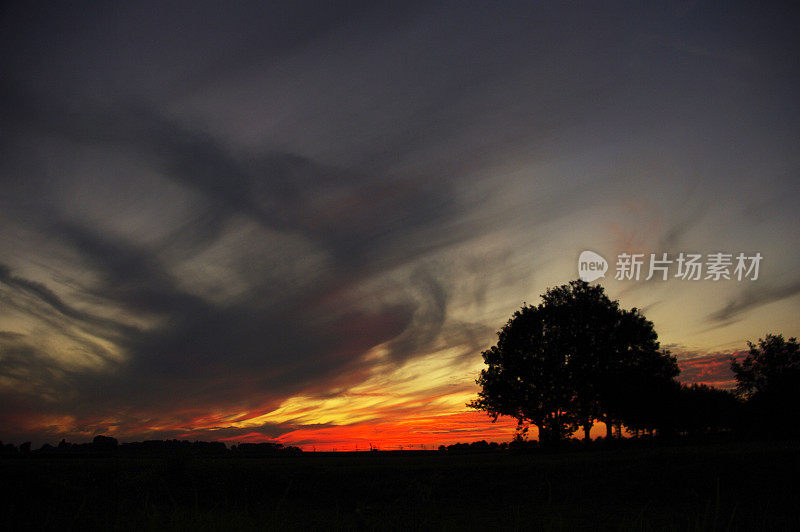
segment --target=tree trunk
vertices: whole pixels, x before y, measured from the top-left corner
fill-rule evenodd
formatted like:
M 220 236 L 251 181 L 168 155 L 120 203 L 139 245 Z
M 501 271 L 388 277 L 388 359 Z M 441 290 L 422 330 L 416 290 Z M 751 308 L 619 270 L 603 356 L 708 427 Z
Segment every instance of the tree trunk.
M 539 430 L 538 440 L 540 445 L 545 445 L 549 443 L 551 439 L 549 423 L 546 420 L 541 426 Z
M 560 443 L 561 437 L 560 416 L 558 411 L 556 411 L 554 416 L 552 432 L 551 436 L 554 444 Z
M 606 418 L 605 425 L 606 423 L 606 439 L 611 439 L 612 437 L 612 423 L 610 419 L 611 418 Z

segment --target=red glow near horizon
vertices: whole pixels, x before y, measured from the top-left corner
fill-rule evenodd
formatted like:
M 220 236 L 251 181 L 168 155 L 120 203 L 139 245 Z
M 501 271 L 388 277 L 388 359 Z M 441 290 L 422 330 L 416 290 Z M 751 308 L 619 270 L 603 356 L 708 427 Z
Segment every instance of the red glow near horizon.
M 725 389 L 733 389 L 736 385 L 733 373 L 730 367 L 730 357 L 732 356 L 741 361 L 748 353 L 740 351 L 730 354 L 713 354 L 690 359 L 678 363 L 681 370 L 678 380 L 685 384 L 704 384 L 715 387 Z
M 306 450 L 366 450 L 371 447 L 379 449 L 431 449 L 439 446 L 458 442 L 484 440 L 501 442 L 510 440 L 516 428 L 516 421 L 500 418 L 496 423 L 492 423 L 489 417 L 479 412 L 463 412 L 430 417 L 407 418 L 399 421 L 384 421 L 360 423 L 351 425 L 310 428 L 301 428 L 282 435 L 277 440 L 283 443 L 296 445 Z
M 343 426 L 332 426 L 309 428 L 299 428 L 282 435 L 276 440 L 288 445 L 296 445 L 306 450 L 331 451 L 367 450 L 371 447 L 381 449 L 429 449 L 454 443 L 485 440 L 489 442 L 507 442 L 513 438 L 517 424 L 515 420 L 501 417 L 495 423 L 483 412 L 459 412 L 437 416 L 410 418 L 394 421 L 369 422 Z M 686 384 L 705 384 L 720 388 L 733 388 L 735 384 L 730 368 L 730 354 L 715 354 L 696 358 L 679 363 L 681 370 L 680 381 Z M 229 438 L 228 441 L 263 441 L 267 438 L 255 432 L 242 437 Z M 596 422 L 590 432 L 592 438 L 605 435 L 605 423 Z M 530 439 L 538 439 L 536 428 L 532 427 L 528 435 Z M 733 355 L 740 359 L 746 354 L 738 351 Z M 583 437 L 580 430 L 574 437 Z
M 44 441 L 66 437 L 73 440 L 85 440 L 100 432 L 127 441 L 155 438 L 222 441 L 230 444 L 272 441 L 299 447 L 306 451 L 353 451 L 374 448 L 388 450 L 409 449 L 434 449 L 439 446 L 485 440 L 489 442 L 509 442 L 514 436 L 517 425 L 515 420 L 501 417 L 494 424 L 485 413 L 471 410 L 444 412 L 429 409 L 430 397 L 425 401 L 413 401 L 374 410 L 374 419 L 348 424 L 299 425 L 281 434 L 262 432 L 259 426 L 231 435 L 231 425 L 268 414 L 273 407 L 241 413 L 233 418 L 223 414 L 206 414 L 177 425 L 169 413 L 163 413 L 157 426 L 141 425 L 125 429 L 104 419 L 82 424 L 86 427 L 106 425 L 101 431 L 89 428 L 79 431 L 72 430 L 77 422 L 74 418 L 55 419 L 51 416 L 38 419 L 27 416 L 19 423 L 32 431 L 46 427 L 43 435 Z M 680 362 L 681 373 L 678 379 L 685 384 L 703 384 L 726 389 L 734 388 L 735 384 L 730 368 L 730 354 L 714 354 L 694 358 Z M 591 430 L 591 438 L 605 435 L 605 425 L 598 421 Z M 538 435 L 535 427 L 531 427 L 527 438 L 537 439 Z M 737 351 L 733 356 L 741 359 L 747 353 Z M 314 411 L 314 404 L 309 404 L 305 412 Z M 577 431 L 573 437 L 583 437 L 582 431 Z M 171 413 L 185 416 L 188 412 Z
M 350 425 L 301 428 L 286 433 L 275 439 L 271 439 L 260 433 L 253 432 L 240 436 L 225 438 L 221 440 L 231 443 L 254 443 L 266 441 L 277 441 L 284 444 L 297 446 L 306 451 L 359 451 L 374 448 L 380 450 L 414 450 L 435 449 L 439 446 L 484 440 L 488 442 L 509 442 L 514 436 L 517 425 L 515 420 L 501 417 L 494 424 L 486 414 L 479 412 L 460 412 L 438 416 L 405 419 L 401 421 L 390 421 L 368 422 Z M 605 424 L 596 422 L 591 431 L 592 439 L 605 434 Z M 534 440 L 538 438 L 536 427 L 531 427 L 528 437 Z M 575 437 L 582 437 L 581 431 Z

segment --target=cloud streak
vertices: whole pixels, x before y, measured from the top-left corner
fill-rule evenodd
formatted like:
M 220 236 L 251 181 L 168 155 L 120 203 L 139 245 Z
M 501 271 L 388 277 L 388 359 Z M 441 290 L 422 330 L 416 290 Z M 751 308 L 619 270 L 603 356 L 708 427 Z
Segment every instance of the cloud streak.
M 800 281 L 798 281 L 778 286 L 767 287 L 760 285 L 757 287 L 748 287 L 730 300 L 721 308 L 711 313 L 708 317 L 709 321 L 718 323 L 722 322 L 726 323 L 740 318 L 749 311 L 768 304 L 790 298 L 800 293 Z

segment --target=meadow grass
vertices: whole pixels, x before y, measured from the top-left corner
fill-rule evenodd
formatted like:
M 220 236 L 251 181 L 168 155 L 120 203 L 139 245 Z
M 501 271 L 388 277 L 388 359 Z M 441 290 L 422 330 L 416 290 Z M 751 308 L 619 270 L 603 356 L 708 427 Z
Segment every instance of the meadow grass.
M 3 487 L 1 527 L 5 529 L 59 529 L 276 530 L 299 529 L 353 530 L 530 530 L 612 529 L 616 530 L 800 530 L 800 490 L 796 487 L 800 470 L 800 448 L 793 442 L 704 444 L 560 453 L 511 454 L 507 453 L 450 455 L 439 452 L 411 453 L 307 453 L 296 457 L 252 458 L 179 455 L 171 457 L 37 457 L 0 459 Z

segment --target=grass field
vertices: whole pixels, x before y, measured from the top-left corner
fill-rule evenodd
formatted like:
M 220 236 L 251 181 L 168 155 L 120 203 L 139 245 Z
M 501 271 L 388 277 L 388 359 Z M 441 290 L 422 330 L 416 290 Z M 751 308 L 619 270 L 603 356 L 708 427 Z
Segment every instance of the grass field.
M 434 529 L 439 530 L 516 529 L 757 530 L 800 530 L 800 450 L 796 443 L 736 443 L 576 452 L 557 454 L 495 454 L 449 455 L 438 452 L 398 453 L 308 453 L 295 457 L 258 458 L 142 457 L 48 457 L 8 458 L 0 460 L 3 488 L 1 528 L 6 529 L 241 529 Z

